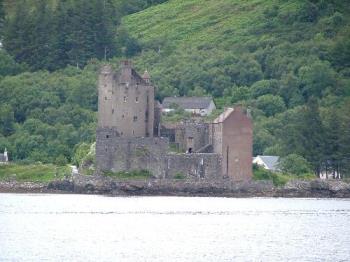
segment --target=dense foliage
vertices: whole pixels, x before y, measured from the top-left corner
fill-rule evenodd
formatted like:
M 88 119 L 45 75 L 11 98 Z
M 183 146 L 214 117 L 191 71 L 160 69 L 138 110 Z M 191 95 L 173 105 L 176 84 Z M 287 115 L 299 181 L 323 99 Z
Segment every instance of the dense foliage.
M 219 108 L 238 103 L 251 107 L 254 120 L 254 154 L 274 154 L 296 162 L 306 160 L 305 165 L 316 173 L 324 169 L 349 173 L 350 165 L 350 7 L 345 1 L 337 0 L 255 0 L 251 1 L 233 0 L 178 0 L 164 1 L 138 0 L 128 1 L 118 0 L 36 1 L 34 6 L 32 1 L 26 0 L 22 5 L 14 5 L 7 1 L 8 13 L 6 17 L 4 40 L 5 50 L 0 50 L 0 149 L 7 146 L 13 159 L 28 159 L 62 163 L 73 159 L 74 148 L 81 142 L 91 143 L 94 139 L 96 100 L 96 79 L 99 60 L 109 59 L 115 63 L 123 56 L 132 57 L 138 69 L 142 71 L 147 68 L 158 88 L 157 97 L 180 95 L 213 95 Z M 45 71 L 29 72 L 37 69 L 58 70 L 51 73 Z M 100 6 L 104 2 L 108 7 Z
M 31 70 L 46 69 L 52 71 L 70 65 L 81 67 L 85 66 L 89 60 L 93 58 L 102 59 L 107 59 L 114 56 L 126 54 L 131 55 L 138 50 L 137 43 L 128 37 L 125 31 L 121 29 L 117 37 L 116 37 L 118 25 L 120 20 L 120 14 L 116 6 L 112 0 L 89 0 L 59 1 L 54 6 L 50 1 L 44 0 L 35 1 L 21 0 L 13 9 L 12 14 L 7 16 L 6 24 L 4 32 L 3 43 L 4 48 L 14 57 L 17 62 L 29 65 Z

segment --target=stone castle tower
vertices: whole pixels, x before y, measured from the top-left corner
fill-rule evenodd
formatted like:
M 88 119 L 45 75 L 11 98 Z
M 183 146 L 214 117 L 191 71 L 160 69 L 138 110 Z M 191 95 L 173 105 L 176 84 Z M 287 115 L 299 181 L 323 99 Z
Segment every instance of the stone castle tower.
M 211 123 L 205 123 L 199 124 L 194 122 L 184 123 L 180 133 L 175 131 L 175 137 L 179 138 L 178 144 L 191 149 L 191 153 L 185 154 L 169 152 L 169 140 L 166 136 L 162 136 L 160 125 L 160 104 L 154 100 L 154 88 L 150 81 L 150 77 L 147 71 L 141 77 L 133 68 L 131 62 L 123 60 L 117 72 L 110 65 L 106 65 L 101 68 L 98 83 L 98 124 L 96 132 L 96 174 L 102 174 L 107 171 L 118 172 L 126 172 L 134 170 L 147 170 L 156 178 L 174 179 L 179 173 L 188 179 L 220 180 L 226 178 L 236 181 L 250 180 L 252 176 L 252 121 L 240 107 L 229 108 Z
M 154 113 L 155 109 L 154 92 L 154 88 L 151 84 L 147 71 L 142 78 L 133 68 L 130 61 L 122 61 L 119 72 L 115 72 L 111 66 L 107 65 L 102 68 L 99 76 L 98 85 L 98 129 L 105 133 L 109 130 L 112 134 L 105 134 L 111 137 L 125 137 L 129 138 L 136 137 L 152 137 L 154 130 Z

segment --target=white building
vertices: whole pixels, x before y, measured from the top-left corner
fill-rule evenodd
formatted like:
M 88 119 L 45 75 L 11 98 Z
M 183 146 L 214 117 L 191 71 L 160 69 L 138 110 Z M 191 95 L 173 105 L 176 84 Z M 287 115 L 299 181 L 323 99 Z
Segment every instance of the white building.
M 4 152 L 2 155 L 0 152 L 0 164 L 7 164 L 9 162 L 7 149 L 5 148 Z
M 216 109 L 215 103 L 211 97 L 167 97 L 163 99 L 162 107 L 162 111 L 163 113 L 167 113 L 173 111 L 174 111 L 176 106 L 179 108 L 183 109 L 187 112 L 194 113 L 192 114 L 204 116 L 209 115 L 213 112 L 212 111 Z
M 279 166 L 278 168 L 279 160 L 279 156 L 264 156 L 258 155 L 258 156 L 253 158 L 253 164 L 256 164 L 262 167 L 267 170 L 274 172 L 280 171 Z

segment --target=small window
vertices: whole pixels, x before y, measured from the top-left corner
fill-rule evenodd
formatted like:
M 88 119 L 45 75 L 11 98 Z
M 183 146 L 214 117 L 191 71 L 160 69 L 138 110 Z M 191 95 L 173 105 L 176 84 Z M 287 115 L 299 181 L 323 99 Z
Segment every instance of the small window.
M 105 97 L 105 100 L 107 100 L 107 97 Z
M 127 102 L 127 98 L 128 97 L 124 96 L 124 102 Z
M 123 132 L 121 132 L 120 135 L 123 136 Z
M 112 109 L 112 114 L 114 114 L 114 109 Z
M 123 118 L 126 116 L 123 114 L 122 117 Z
M 109 135 L 106 135 L 106 138 L 109 138 Z
M 136 103 L 140 102 L 139 101 L 138 97 L 135 98 Z
M 135 123 L 138 119 L 138 117 L 136 116 L 135 117 L 134 115 L 133 120 Z
M 133 130 L 132 132 L 134 136 L 135 132 L 135 131 Z

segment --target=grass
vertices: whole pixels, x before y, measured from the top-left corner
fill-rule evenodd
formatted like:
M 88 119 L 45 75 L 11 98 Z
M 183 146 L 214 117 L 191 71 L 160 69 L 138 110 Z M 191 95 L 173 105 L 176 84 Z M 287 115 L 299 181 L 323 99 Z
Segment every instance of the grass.
M 263 168 L 254 166 L 253 171 L 253 179 L 256 180 L 271 180 L 275 186 L 283 186 L 288 182 L 292 180 L 300 179 L 301 180 L 311 180 L 316 178 L 313 174 L 307 174 L 300 176 L 298 176 L 290 174 L 285 174 L 276 172 L 272 172 L 264 169 Z
M 65 176 L 69 176 L 71 173 L 70 167 L 66 166 L 59 167 L 52 164 L 28 164 L 30 165 L 12 163 L 7 165 L 0 165 L 0 181 L 9 181 L 9 180 L 21 182 L 49 182 L 55 180 L 64 178 Z
M 192 114 L 184 111 L 180 112 L 173 111 L 162 115 L 162 122 L 165 123 L 178 123 L 184 120 L 189 119 L 192 117 Z
M 137 180 L 148 179 L 153 177 L 153 175 L 150 171 L 146 170 L 133 170 L 129 172 L 126 171 L 116 172 L 107 171 L 103 173 L 106 176 L 119 179 L 128 180 L 128 179 L 132 180 L 136 179 Z
M 237 36 L 242 37 L 247 37 L 246 28 L 255 23 L 259 23 L 259 16 L 262 10 L 261 6 L 267 7 L 278 2 L 274 0 L 254 0 L 250 1 L 234 0 L 219 0 L 215 1 L 207 0 L 173 0 L 162 5 L 158 5 L 147 9 L 141 12 L 128 16 L 123 19 L 123 23 L 132 34 L 140 39 L 143 44 L 149 45 L 157 39 L 161 39 L 166 42 L 171 42 L 175 45 L 180 45 L 189 41 L 196 46 L 200 46 L 203 42 L 217 44 L 221 44 L 223 32 L 230 30 Z
M 169 152 L 176 153 L 184 153 L 184 151 L 180 149 L 178 145 L 174 143 L 170 143 L 169 146 Z
M 177 173 L 174 175 L 174 179 L 179 180 L 184 179 L 187 177 L 182 173 Z

